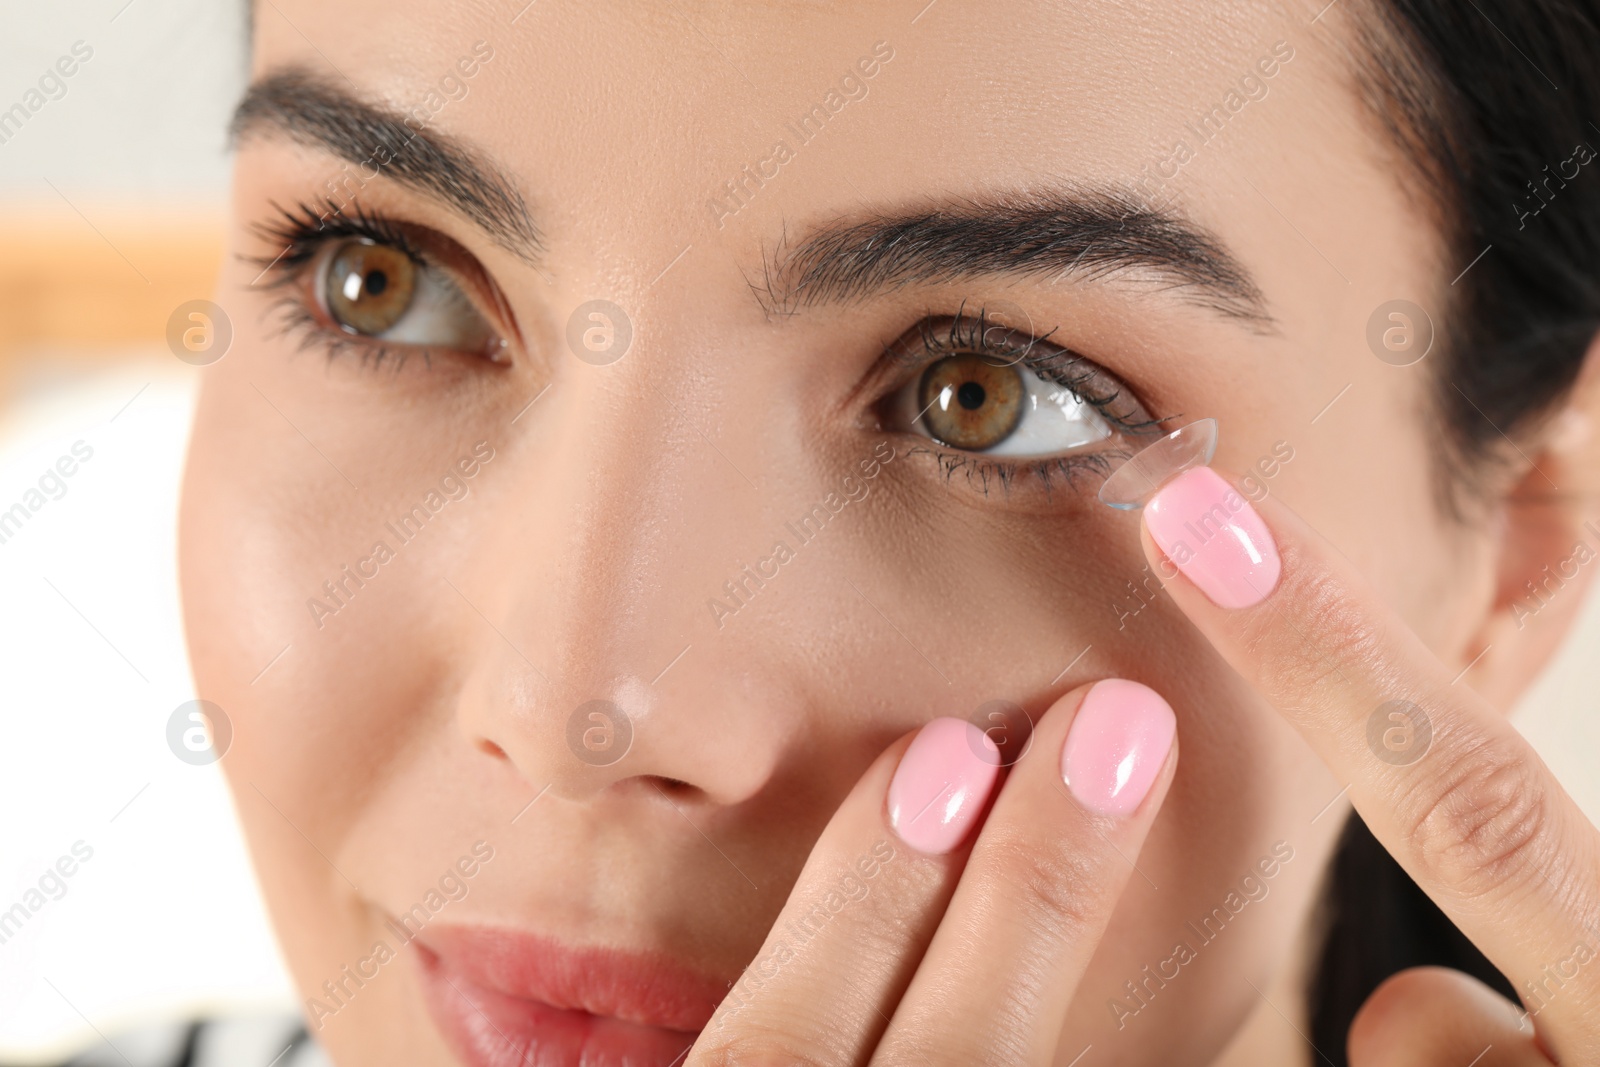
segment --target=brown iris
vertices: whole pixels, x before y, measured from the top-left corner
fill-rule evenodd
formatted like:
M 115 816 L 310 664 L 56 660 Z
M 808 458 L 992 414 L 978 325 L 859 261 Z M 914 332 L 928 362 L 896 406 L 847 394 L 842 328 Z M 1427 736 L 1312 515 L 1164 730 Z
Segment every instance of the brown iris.
M 415 286 L 416 265 L 404 251 L 384 245 L 358 240 L 345 243 L 335 253 L 328 270 L 325 297 L 329 313 L 339 325 L 357 333 L 378 336 L 391 329 L 410 306 Z
M 975 353 L 942 358 L 923 373 L 919 392 L 923 418 L 934 437 L 948 446 L 982 452 L 997 445 L 1013 432 L 1023 412 L 1024 384 L 1020 373 L 1014 366 L 999 364 Z

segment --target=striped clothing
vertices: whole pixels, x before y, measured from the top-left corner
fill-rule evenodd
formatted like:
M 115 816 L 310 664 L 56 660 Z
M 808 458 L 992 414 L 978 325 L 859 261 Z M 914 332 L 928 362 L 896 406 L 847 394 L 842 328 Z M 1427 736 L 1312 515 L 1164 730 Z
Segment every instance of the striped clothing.
M 300 1017 L 289 1015 L 241 1015 L 156 1025 L 111 1035 L 108 1041 L 65 1062 L 61 1067 L 332 1067 L 331 1061 L 309 1036 Z

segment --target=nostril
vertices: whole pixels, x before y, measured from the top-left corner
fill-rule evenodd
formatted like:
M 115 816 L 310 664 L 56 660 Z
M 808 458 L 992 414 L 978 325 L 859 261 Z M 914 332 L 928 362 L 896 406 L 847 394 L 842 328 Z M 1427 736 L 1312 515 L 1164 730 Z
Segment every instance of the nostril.
M 480 739 L 475 743 L 480 751 L 494 758 L 502 760 L 510 760 L 504 749 L 494 742 L 487 739 Z

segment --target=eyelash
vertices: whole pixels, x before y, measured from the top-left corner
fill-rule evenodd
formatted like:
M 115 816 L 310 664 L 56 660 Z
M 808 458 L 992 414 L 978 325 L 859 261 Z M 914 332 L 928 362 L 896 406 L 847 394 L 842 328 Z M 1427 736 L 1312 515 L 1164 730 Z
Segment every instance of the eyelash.
M 322 248 L 330 242 L 346 238 L 362 238 L 397 249 L 422 268 L 441 269 L 400 226 L 381 216 L 368 214 L 359 203 L 352 208 L 327 199 L 321 212 L 302 200 L 291 209 L 274 203 L 278 218 L 251 226 L 254 232 L 264 240 L 284 248 L 277 256 L 241 256 L 243 260 L 260 267 L 262 276 L 271 275 L 265 286 L 271 289 L 289 289 L 301 283 Z M 271 304 L 264 314 L 278 317 L 279 337 L 298 338 L 299 352 L 322 346 L 330 363 L 341 355 L 356 354 L 364 368 L 376 370 L 388 360 L 395 373 L 411 355 L 420 355 L 426 365 L 432 365 L 432 351 L 425 346 L 388 344 L 377 338 L 330 329 L 320 321 L 306 301 L 317 299 L 314 294 L 289 291 Z
M 1182 416 L 1136 418 L 1114 407 L 1123 391 L 1095 392 L 1086 386 L 1110 373 L 1093 366 L 1073 375 L 1070 368 L 1090 362 L 1082 355 L 1047 342 L 1055 327 L 1041 335 L 1022 334 L 989 320 L 982 306 L 975 315 L 967 313 L 965 301 L 947 323 L 931 313 L 916 326 L 919 342 L 913 349 L 901 343 L 888 350 L 895 361 L 920 371 L 941 359 L 964 354 L 977 354 L 1015 363 L 1064 388 L 1095 409 L 1122 435 L 1139 436 L 1164 432 L 1162 424 Z M 973 488 L 987 496 L 992 485 L 1007 494 L 1021 477 L 1032 476 L 1048 494 L 1060 478 L 1072 489 L 1081 475 L 1109 476 L 1113 459 L 1126 459 L 1131 453 L 1118 449 L 1029 458 L 1009 459 L 944 448 L 936 444 L 910 446 L 907 453 L 927 455 L 937 462 L 948 483 L 959 470 Z

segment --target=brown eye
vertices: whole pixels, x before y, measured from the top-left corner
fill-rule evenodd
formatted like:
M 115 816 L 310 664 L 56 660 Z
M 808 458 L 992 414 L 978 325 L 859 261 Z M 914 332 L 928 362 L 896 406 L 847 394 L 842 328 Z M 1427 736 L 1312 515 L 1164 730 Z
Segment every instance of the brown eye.
M 924 423 L 935 438 L 950 446 L 975 451 L 993 448 L 1013 433 L 1023 413 L 1025 388 L 1020 372 L 1013 366 L 995 362 L 973 353 L 942 358 L 923 373 L 919 391 Z
M 329 315 L 345 330 L 378 337 L 393 328 L 410 307 L 415 289 L 417 266 L 407 254 L 399 249 L 361 239 L 347 241 L 335 251 L 327 270 L 324 296 Z

